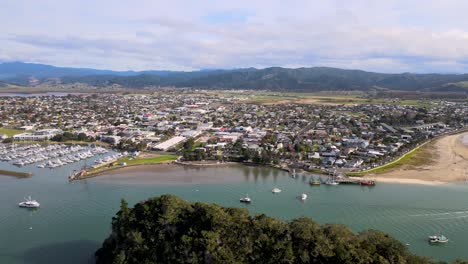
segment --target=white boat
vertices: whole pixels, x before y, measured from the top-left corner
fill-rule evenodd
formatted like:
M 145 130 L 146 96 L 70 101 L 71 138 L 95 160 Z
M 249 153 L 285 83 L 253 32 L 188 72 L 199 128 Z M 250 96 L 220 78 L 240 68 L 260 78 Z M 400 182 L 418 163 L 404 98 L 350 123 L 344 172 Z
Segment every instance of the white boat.
M 328 180 L 325 182 L 325 184 L 334 186 L 339 185 L 339 182 L 336 181 L 332 179 Z
M 247 194 L 246 197 L 241 198 L 240 201 L 242 203 L 251 203 L 251 198 L 247 197 L 249 196 Z
M 36 200 L 32 200 L 30 196 L 27 198 L 25 198 L 25 201 L 18 203 L 19 207 L 32 208 L 36 208 L 40 207 L 40 205 Z
M 429 243 L 433 244 L 446 243 L 450 240 L 449 239 L 443 235 L 436 235 L 432 236 L 429 236 Z
M 303 193 L 302 193 L 300 198 L 303 202 L 304 201 L 307 199 L 307 194 Z
M 272 193 L 280 193 L 282 190 L 278 188 L 274 188 L 273 190 L 272 188 Z

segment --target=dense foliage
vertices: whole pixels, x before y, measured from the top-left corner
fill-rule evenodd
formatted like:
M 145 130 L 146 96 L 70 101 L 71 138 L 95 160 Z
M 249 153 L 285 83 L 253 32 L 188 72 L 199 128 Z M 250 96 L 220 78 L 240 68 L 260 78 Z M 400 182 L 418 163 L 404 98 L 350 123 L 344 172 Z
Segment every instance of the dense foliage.
M 58 134 L 51 138 L 52 141 L 62 142 L 71 141 L 81 141 L 92 142 L 96 140 L 93 138 L 88 137 L 85 133 L 75 133 L 65 132 L 62 134 Z
M 126 202 L 122 201 L 121 209 L 112 220 L 112 232 L 95 255 L 97 263 L 429 263 L 428 259 L 412 255 L 403 244 L 384 233 L 373 230 L 355 234 L 343 225 L 328 225 L 320 226 L 309 218 L 299 218 L 287 223 L 264 215 L 251 216 L 246 209 L 221 207 L 217 205 L 200 203 L 189 203 L 172 195 L 164 195 L 136 204 L 133 209 L 128 208 Z

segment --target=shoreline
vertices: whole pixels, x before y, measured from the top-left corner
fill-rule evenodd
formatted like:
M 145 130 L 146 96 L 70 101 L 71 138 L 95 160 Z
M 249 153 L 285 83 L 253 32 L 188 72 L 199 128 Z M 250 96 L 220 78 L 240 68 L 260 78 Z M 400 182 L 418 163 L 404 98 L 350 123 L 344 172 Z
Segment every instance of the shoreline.
M 468 132 L 465 130 L 455 134 L 451 134 L 443 136 L 435 140 L 431 146 L 431 151 L 437 154 L 437 158 L 431 163 L 418 166 L 403 164 L 386 172 L 378 174 L 369 173 L 363 176 L 372 178 L 378 182 L 387 183 L 410 184 L 429 185 L 433 186 L 459 182 L 462 183 L 468 181 L 468 146 L 462 141 L 468 137 Z M 248 163 L 249 162 L 224 162 L 220 163 L 214 162 L 185 162 L 177 160 L 154 163 L 129 165 L 109 168 L 82 176 L 76 180 L 80 180 L 107 174 L 118 174 L 122 172 L 129 172 L 146 170 L 150 171 L 150 167 L 157 165 L 178 165 L 186 167 L 212 167 L 236 165 L 269 167 L 285 171 L 290 171 L 289 169 L 276 165 Z M 417 148 L 427 147 L 422 145 Z
M 9 176 L 19 178 L 27 178 L 32 177 L 33 174 L 29 172 L 21 172 L 5 170 L 0 170 L 0 176 Z
M 437 157 L 428 164 L 417 165 L 411 164 L 403 164 L 386 172 L 379 174 L 367 174 L 372 177 L 381 182 L 408 183 L 432 185 L 438 185 L 468 181 L 468 147 L 463 143 L 463 139 L 468 136 L 468 131 L 463 132 L 442 137 L 436 140 L 430 149 L 425 149 Z
M 210 165 L 204 164 L 182 164 L 175 162 L 167 162 L 163 163 L 152 164 L 136 165 L 132 165 L 123 167 L 119 167 L 111 168 L 107 170 L 83 176 L 75 180 L 84 180 L 96 177 L 103 176 L 107 176 L 118 175 L 124 173 L 136 173 L 144 171 L 150 172 L 157 166 L 161 168 L 179 167 L 196 168 L 208 168 L 213 167 L 234 166 L 238 165 L 240 166 L 253 167 L 251 166 L 270 168 L 286 171 L 285 169 L 269 166 L 236 162 L 232 162 L 219 164 L 214 164 Z M 410 184 L 415 185 L 438 186 L 456 183 L 461 181 L 451 181 L 429 180 L 410 178 L 382 177 L 377 176 L 375 177 L 370 177 L 378 183 Z M 352 178 L 356 178 L 363 179 L 362 177 L 349 177 Z
M 434 181 L 406 178 L 396 178 L 384 177 L 386 178 L 380 177 L 375 177 L 375 178 L 377 182 L 386 183 L 406 184 L 422 185 L 433 186 L 437 186 L 444 185 L 452 183 L 456 183 L 457 182 L 452 182 Z
M 150 167 L 162 165 L 175 165 L 185 167 L 201 168 L 214 167 L 231 166 L 236 165 L 265 167 L 277 169 L 284 171 L 290 172 L 290 170 L 279 166 L 264 164 L 258 164 L 246 162 L 224 162 L 220 163 L 212 162 L 194 162 L 190 161 L 186 162 L 176 160 L 166 161 L 154 163 L 141 164 L 137 164 L 121 166 L 115 166 L 108 168 L 105 167 L 100 170 L 87 173 L 72 180 L 82 180 L 108 174 L 119 174 L 120 170 L 131 172 L 147 169 Z

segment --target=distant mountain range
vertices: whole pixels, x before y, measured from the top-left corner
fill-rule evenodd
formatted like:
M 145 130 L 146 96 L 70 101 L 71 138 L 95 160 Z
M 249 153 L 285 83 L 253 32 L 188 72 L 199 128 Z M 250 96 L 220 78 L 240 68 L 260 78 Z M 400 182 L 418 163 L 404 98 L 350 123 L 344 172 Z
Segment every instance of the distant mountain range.
M 61 84 L 82 83 L 99 87 L 117 84 L 125 87 L 137 89 L 150 86 L 160 86 L 193 87 L 211 89 L 239 89 L 309 91 L 336 90 L 346 91 L 353 90 L 385 89 L 409 91 L 468 92 L 468 74 L 414 74 L 410 73 L 394 74 L 375 73 L 358 70 L 348 70 L 325 67 L 299 68 L 295 69 L 276 67 L 261 69 L 250 68 L 227 70 L 206 70 L 189 72 L 173 71 L 117 71 L 77 68 L 56 67 L 48 65 L 17 62 L 0 63 L 0 87 L 6 85 L 1 82 L 27 86 L 35 86 L 41 84 Z

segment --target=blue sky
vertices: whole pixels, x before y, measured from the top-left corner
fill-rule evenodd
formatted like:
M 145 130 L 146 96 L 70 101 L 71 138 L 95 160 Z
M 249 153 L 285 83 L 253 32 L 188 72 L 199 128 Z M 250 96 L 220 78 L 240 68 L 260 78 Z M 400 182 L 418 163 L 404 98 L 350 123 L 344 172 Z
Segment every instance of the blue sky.
M 268 67 L 272 66 L 295 67 L 325 66 L 383 72 L 468 72 L 468 0 L 330 0 L 326 1 L 304 0 L 248 0 L 226 1 L 204 0 L 183 1 L 127 0 L 0 0 L 0 61 L 20 61 L 41 63 L 63 66 L 121 70 L 145 70 L 149 69 L 190 70 L 217 68 Z

